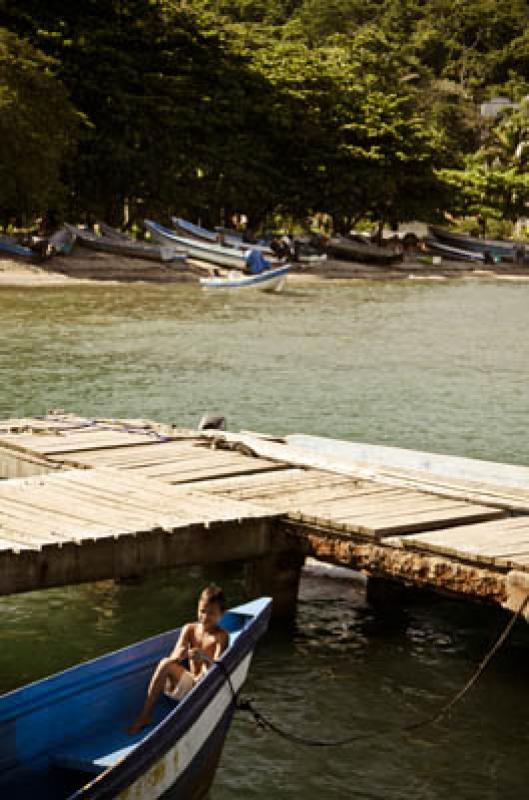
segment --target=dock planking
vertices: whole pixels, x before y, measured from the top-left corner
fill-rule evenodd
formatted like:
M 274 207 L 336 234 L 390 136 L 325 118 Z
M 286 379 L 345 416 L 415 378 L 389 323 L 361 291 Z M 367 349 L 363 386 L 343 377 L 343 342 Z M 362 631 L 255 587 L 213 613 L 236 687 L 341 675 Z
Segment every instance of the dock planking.
M 463 527 L 448 527 L 440 531 L 410 536 L 405 539 L 398 537 L 388 539 L 388 544 L 420 551 L 429 552 L 496 567 L 529 571 L 529 517 L 508 517 L 484 524 L 473 524 Z
M 497 519 L 506 515 L 503 510 L 464 501 L 458 501 L 408 489 L 389 487 L 373 482 L 353 480 L 320 471 L 307 470 L 294 476 L 287 474 L 282 482 L 280 474 L 267 479 L 274 482 L 272 491 L 266 478 L 249 481 L 242 479 L 238 483 L 218 481 L 203 488 L 212 492 L 217 496 L 227 496 L 246 501 L 257 502 L 285 515 L 290 519 L 340 532 L 375 537 L 391 536 L 396 532 L 403 533 L 472 522 Z
M 0 481 L 0 593 L 130 574 L 176 564 L 261 558 L 288 534 L 289 547 L 378 574 L 441 589 L 472 594 L 503 602 L 505 592 L 501 582 L 510 571 L 529 573 L 529 489 L 469 482 L 388 466 L 350 462 L 304 453 L 270 437 L 229 434 L 205 434 L 145 420 L 92 419 L 58 412 L 47 417 L 0 421 L 0 453 L 14 476 L 13 460 L 27 465 L 32 460 L 38 476 Z

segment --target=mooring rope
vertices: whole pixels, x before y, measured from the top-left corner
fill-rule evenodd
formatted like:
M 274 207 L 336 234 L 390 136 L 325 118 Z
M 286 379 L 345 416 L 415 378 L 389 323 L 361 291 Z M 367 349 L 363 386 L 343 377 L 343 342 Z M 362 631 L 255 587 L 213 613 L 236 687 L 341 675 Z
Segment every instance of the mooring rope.
M 332 740 L 324 740 L 302 736 L 284 728 L 277 724 L 258 710 L 251 699 L 239 699 L 236 693 L 226 666 L 220 661 L 215 662 L 223 671 L 228 682 L 236 709 L 251 714 L 258 727 L 276 734 L 280 737 L 299 745 L 310 747 L 337 747 L 349 745 L 358 742 L 392 736 L 396 733 L 409 733 L 417 731 L 433 724 L 448 714 L 466 695 L 478 681 L 494 657 L 504 644 L 517 621 L 522 615 L 529 604 L 529 593 L 528 593 L 505 627 L 493 645 L 487 652 L 472 675 L 463 687 L 459 690 L 436 711 L 432 714 L 418 721 L 380 732 L 370 732 L 356 733 L 350 736 Z

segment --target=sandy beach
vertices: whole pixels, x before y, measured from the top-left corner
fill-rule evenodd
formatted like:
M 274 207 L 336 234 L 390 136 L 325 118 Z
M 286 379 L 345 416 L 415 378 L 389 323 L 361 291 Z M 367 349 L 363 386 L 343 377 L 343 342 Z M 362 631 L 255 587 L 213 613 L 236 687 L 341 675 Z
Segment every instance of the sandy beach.
M 139 259 L 113 255 L 77 248 L 72 255 L 58 256 L 39 265 L 8 258 L 0 258 L 0 287 L 48 287 L 78 284 L 99 284 L 103 285 L 134 282 L 155 283 L 198 283 L 199 275 L 208 275 L 211 271 L 211 265 L 190 259 L 186 268 Z M 514 267 L 510 269 L 503 266 L 490 269 L 476 269 L 467 263 L 446 262 L 435 267 L 412 261 L 406 262 L 387 268 L 357 263 L 328 260 L 316 266 L 295 266 L 289 277 L 289 285 L 294 286 L 311 285 L 324 283 L 345 284 L 356 281 L 394 281 L 411 280 L 438 281 L 458 279 L 483 280 L 529 281 L 529 271 Z
M 93 282 L 85 279 L 74 278 L 69 276 L 47 270 L 31 264 L 26 264 L 22 262 L 8 259 L 0 259 L 0 287 L 21 287 L 62 286 L 66 284 L 80 284 Z

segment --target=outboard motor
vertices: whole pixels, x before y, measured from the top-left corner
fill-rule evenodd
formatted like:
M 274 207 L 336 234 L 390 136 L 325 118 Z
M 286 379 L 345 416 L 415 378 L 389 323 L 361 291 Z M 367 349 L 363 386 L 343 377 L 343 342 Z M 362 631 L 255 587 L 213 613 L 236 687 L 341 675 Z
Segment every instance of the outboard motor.
M 205 414 L 200 421 L 198 428 L 198 430 L 226 430 L 226 420 L 225 416 L 218 414 Z

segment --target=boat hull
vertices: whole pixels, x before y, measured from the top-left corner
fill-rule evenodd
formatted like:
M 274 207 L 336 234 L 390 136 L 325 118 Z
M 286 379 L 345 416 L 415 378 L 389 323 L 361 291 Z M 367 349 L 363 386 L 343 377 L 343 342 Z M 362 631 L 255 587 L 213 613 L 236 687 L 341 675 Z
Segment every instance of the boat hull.
M 74 226 L 66 225 L 67 229 L 74 234 L 81 245 L 92 250 L 132 258 L 139 258 L 159 262 L 166 262 L 185 263 L 186 257 L 183 252 L 177 252 L 177 246 L 163 246 L 141 243 L 130 240 L 120 240 L 116 237 L 102 236 L 97 236 Z
M 145 220 L 145 226 L 150 233 L 153 240 L 161 244 L 172 244 L 183 248 L 190 258 L 234 269 L 244 270 L 246 265 L 245 256 L 245 251 L 226 247 L 181 236 L 174 232 L 150 220 Z
M 373 245 L 363 244 L 341 237 L 334 237 L 325 242 L 325 248 L 328 254 L 334 258 L 365 263 L 371 263 L 381 265 L 387 265 L 402 262 L 402 254 L 389 251 L 377 247 Z
M 486 261 L 484 252 L 474 251 L 467 251 L 460 247 L 455 247 L 428 237 L 426 243 L 429 250 L 434 253 L 442 256 L 451 260 L 460 261 L 466 261 L 483 263 Z
M 517 251 L 521 250 L 523 254 L 525 246 L 523 242 L 505 242 L 500 240 L 482 239 L 463 234 L 454 233 L 445 229 L 434 226 L 430 226 L 429 231 L 433 239 L 455 248 L 459 248 L 464 251 L 469 251 L 484 254 L 486 250 L 492 256 L 499 256 L 504 260 L 511 261 L 516 260 Z
M 30 248 L 19 244 L 15 241 L 11 241 L 6 237 L 0 237 L 0 254 L 6 254 L 9 256 L 24 259 L 30 261 L 37 261 L 42 260 L 42 256 L 41 256 Z
M 290 270 L 290 266 L 286 265 L 282 267 L 254 275 L 233 275 L 225 277 L 203 278 L 200 281 L 202 288 L 208 291 L 258 291 L 268 293 L 278 293 L 282 291 L 286 283 L 288 274 Z
M 177 217 L 172 217 L 171 220 L 175 228 L 175 232 L 182 236 L 211 244 L 219 244 L 219 235 L 223 236 L 222 244 L 234 249 L 246 251 L 250 249 L 257 250 L 267 257 L 272 258 L 273 253 L 269 246 L 245 242 L 238 236 L 220 231 L 216 233 Z
M 185 774 L 178 780 L 161 796 L 162 800 L 180 800 L 185 797 L 191 800 L 202 800 L 207 797 L 212 786 L 222 753 L 225 742 L 233 716 L 233 709 L 228 709 L 204 745 L 197 753 Z

